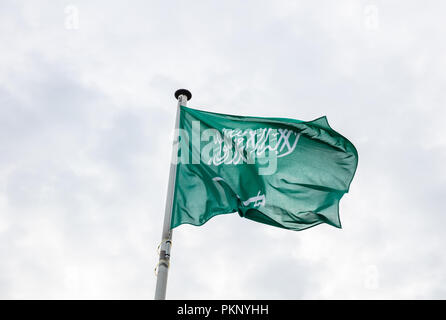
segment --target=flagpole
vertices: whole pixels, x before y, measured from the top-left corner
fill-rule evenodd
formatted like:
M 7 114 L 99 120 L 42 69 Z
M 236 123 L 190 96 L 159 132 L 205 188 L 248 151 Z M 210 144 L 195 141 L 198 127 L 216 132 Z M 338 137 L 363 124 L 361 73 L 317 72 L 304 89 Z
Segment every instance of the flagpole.
M 170 168 L 167 194 L 165 207 L 165 211 L 161 243 L 159 249 L 159 261 L 157 267 L 157 279 L 155 295 L 155 300 L 164 300 L 166 297 L 166 290 L 169 266 L 170 264 L 170 251 L 172 240 L 171 220 L 173 204 L 173 198 L 176 175 L 176 159 L 178 151 L 178 133 L 180 113 L 180 105 L 187 106 L 187 101 L 191 99 L 192 95 L 191 92 L 186 89 L 180 89 L 175 92 L 175 97 L 178 101 L 176 110 L 175 133 L 172 150 L 172 155 Z

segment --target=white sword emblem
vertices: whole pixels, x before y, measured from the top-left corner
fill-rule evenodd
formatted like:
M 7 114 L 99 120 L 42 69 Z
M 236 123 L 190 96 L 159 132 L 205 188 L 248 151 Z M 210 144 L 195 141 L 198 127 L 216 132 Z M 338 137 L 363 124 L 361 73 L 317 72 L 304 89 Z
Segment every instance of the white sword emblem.
M 257 196 L 251 197 L 246 200 L 247 201 L 242 201 L 243 206 L 248 206 L 252 203 L 254 203 L 253 207 L 260 207 L 265 206 L 266 200 L 265 195 L 261 194 L 261 192 L 259 189 Z M 218 190 L 223 198 L 226 199 L 226 195 L 223 189 L 220 185 L 221 184 L 215 184 L 219 186 Z M 212 180 L 215 182 L 223 181 L 225 180 L 221 177 L 214 177 Z M 236 194 L 237 198 L 241 200 L 240 196 Z

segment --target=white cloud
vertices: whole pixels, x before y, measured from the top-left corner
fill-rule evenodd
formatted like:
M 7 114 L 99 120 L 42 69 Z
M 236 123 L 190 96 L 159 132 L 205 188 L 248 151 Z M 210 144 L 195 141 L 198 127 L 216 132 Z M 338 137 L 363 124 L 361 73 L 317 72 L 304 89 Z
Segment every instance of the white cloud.
M 202 227 L 181 226 L 174 231 L 168 298 L 445 298 L 446 261 L 442 248 L 444 242 L 442 201 L 445 195 L 445 170 L 444 88 L 446 64 L 441 1 L 423 5 L 415 1 L 350 1 L 299 3 L 294 1 L 196 2 L 135 2 L 75 1 L 70 3 L 78 9 L 79 29 L 66 29 L 65 4 L 41 0 L 32 2 L 2 1 L 0 13 L 0 39 L 4 48 L 0 56 L 0 298 L 153 298 L 155 280 L 152 271 L 157 262 L 156 247 L 160 238 L 170 155 L 170 137 L 175 108 L 173 93 L 179 87 L 188 87 L 194 96 L 189 106 L 225 113 L 291 117 L 305 120 L 327 115 L 332 126 L 355 143 L 360 155 L 358 171 L 349 194 L 341 201 L 342 231 L 324 225 L 297 233 L 246 221 L 235 215 L 218 216 Z M 372 29 L 367 27 L 365 5 L 376 5 L 379 21 Z

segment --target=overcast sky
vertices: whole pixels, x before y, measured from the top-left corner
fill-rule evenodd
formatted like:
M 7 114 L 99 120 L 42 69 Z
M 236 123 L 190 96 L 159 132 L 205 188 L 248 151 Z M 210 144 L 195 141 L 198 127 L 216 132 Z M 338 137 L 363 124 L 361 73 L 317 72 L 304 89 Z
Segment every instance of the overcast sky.
M 116 298 L 153 299 L 156 278 L 153 271 L 157 262 L 168 177 L 172 133 L 176 103 L 172 93 L 183 86 L 193 92 L 189 107 L 242 115 L 288 117 L 308 121 L 326 114 L 332 127 L 353 142 L 359 153 L 359 165 L 349 193 L 341 200 L 340 210 L 343 230 L 324 225 L 299 232 L 280 229 L 240 218 L 237 214 L 217 216 L 201 227 L 185 225 L 175 228 L 167 297 L 179 299 L 259 299 L 446 298 L 445 210 L 446 188 L 446 106 L 445 3 L 441 1 L 214 1 L 0 1 L 0 298 Z

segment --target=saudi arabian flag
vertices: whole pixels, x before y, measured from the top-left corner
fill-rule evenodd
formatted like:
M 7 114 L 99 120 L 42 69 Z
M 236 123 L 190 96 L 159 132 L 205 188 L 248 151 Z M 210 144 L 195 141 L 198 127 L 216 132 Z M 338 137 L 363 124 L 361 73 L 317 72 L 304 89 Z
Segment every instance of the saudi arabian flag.
M 358 154 L 353 144 L 329 126 L 325 116 L 312 121 L 304 121 L 282 118 L 268 118 L 228 115 L 202 111 L 180 106 L 178 154 L 171 225 L 172 229 L 182 224 L 201 225 L 216 215 L 238 212 L 241 217 L 274 226 L 294 230 L 302 230 L 323 223 L 340 228 L 339 209 L 339 201 L 348 190 L 358 164 Z

